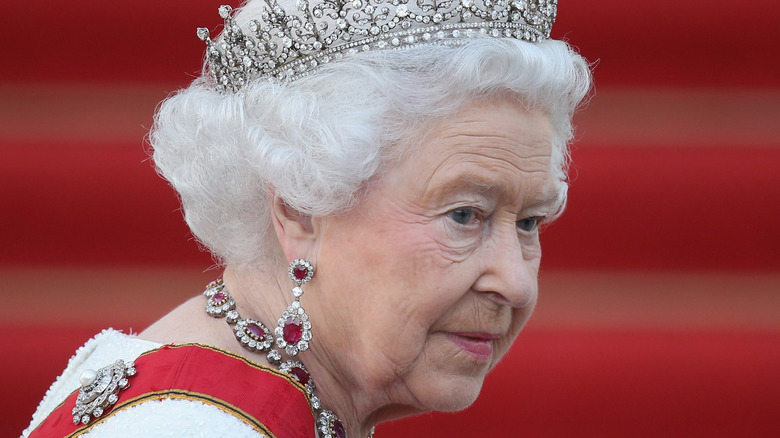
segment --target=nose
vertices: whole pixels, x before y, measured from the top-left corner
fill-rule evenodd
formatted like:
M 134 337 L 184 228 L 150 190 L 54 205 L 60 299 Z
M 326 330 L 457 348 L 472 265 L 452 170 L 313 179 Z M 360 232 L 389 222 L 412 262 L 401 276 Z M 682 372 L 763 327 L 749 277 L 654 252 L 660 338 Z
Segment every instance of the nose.
M 520 308 L 533 304 L 536 300 L 538 292 L 538 271 L 541 253 L 537 239 L 533 244 L 520 240 L 513 226 L 511 233 L 503 233 L 485 244 L 480 252 L 480 274 L 473 286 L 476 291 L 488 294 L 490 299 L 502 305 Z

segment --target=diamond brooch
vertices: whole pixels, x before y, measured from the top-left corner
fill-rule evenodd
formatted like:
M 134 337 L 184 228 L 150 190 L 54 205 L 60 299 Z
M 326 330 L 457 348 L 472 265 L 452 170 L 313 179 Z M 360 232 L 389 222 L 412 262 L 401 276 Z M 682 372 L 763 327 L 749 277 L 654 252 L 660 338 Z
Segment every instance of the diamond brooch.
M 118 360 L 112 364 L 95 371 L 90 369 L 83 372 L 80 377 L 81 388 L 77 397 L 75 406 L 72 411 L 74 425 L 82 424 L 86 425 L 93 419 L 101 416 L 117 402 L 119 392 L 129 387 L 129 378 L 135 375 L 136 371 L 134 361 L 126 362 Z

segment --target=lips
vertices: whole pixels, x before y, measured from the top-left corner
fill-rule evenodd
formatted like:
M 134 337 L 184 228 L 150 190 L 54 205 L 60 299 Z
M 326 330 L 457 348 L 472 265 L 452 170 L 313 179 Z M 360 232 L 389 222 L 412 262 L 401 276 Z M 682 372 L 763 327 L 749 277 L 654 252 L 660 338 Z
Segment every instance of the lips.
M 484 333 L 466 333 L 462 332 L 452 333 L 448 332 L 445 336 L 467 353 L 480 360 L 490 360 L 493 352 L 493 340 L 499 338 L 500 334 Z

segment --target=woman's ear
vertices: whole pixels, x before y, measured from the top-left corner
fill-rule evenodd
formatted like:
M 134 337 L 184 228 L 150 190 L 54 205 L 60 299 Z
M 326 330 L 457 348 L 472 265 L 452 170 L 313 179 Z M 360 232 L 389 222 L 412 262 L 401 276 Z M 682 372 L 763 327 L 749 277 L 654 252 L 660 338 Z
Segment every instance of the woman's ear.
M 276 234 L 282 250 L 289 261 L 299 258 L 312 258 L 316 241 L 316 235 L 311 216 L 300 212 L 286 204 L 273 190 L 269 190 L 269 206 L 271 213 L 271 217 Z

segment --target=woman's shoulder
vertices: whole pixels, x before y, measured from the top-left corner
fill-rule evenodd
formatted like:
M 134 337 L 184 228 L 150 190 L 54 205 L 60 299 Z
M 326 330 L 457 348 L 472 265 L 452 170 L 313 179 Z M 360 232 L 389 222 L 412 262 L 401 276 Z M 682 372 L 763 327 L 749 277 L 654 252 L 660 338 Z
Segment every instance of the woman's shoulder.
M 227 434 L 239 437 L 262 437 L 269 431 L 297 436 L 313 436 L 314 423 L 304 389 L 290 376 L 230 352 L 204 344 L 157 343 L 113 330 L 106 330 L 82 346 L 71 359 L 66 369 L 49 390 L 33 417 L 33 421 L 22 437 L 59 436 L 79 430 L 79 436 L 109 437 L 126 436 L 168 436 L 201 437 Z M 85 370 L 93 370 L 92 382 L 86 391 L 74 393 L 81 385 L 81 377 Z M 111 404 L 109 415 L 103 412 L 104 405 L 95 409 L 93 401 L 107 396 Z M 288 400 L 281 405 L 277 404 L 280 397 Z
M 87 369 L 99 369 L 119 359 L 126 361 L 132 361 L 144 352 L 157 348 L 160 344 L 144 340 L 132 335 L 112 329 L 106 329 L 92 338 L 76 351 L 69 361 L 65 369 L 50 387 L 33 415 L 31 425 L 21 436 L 25 436 L 53 411 L 67 396 L 80 387 L 80 375 Z

